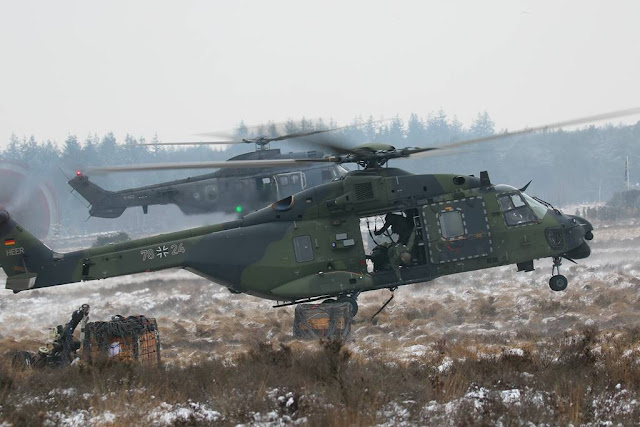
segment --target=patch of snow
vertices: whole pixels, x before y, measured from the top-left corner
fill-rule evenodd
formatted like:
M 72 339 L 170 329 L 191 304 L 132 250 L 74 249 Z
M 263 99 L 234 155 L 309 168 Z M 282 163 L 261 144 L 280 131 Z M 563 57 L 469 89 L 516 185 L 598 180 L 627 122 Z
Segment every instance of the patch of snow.
M 500 392 L 500 396 L 502 400 L 505 405 L 518 405 L 520 404 L 521 394 L 519 389 L 513 389 L 509 390 L 505 390 Z
M 49 392 L 49 396 L 54 396 L 59 395 L 69 397 L 75 396 L 77 394 L 77 390 L 74 388 L 69 388 L 67 389 L 54 389 Z
M 417 344 L 419 345 L 415 345 L 405 348 L 405 352 L 412 356 L 420 357 L 425 355 L 425 354 L 428 350 L 428 346 Z
M 91 426 L 98 425 L 114 424 L 116 421 L 116 415 L 111 412 L 107 411 L 97 415 L 92 416 L 90 412 L 86 410 L 80 410 L 66 414 L 67 413 L 49 411 L 45 414 L 42 425 L 47 427 L 60 426 L 78 427 L 87 425 Z
M 377 411 L 376 416 L 385 420 L 385 422 L 381 424 L 378 424 L 378 426 L 402 426 L 409 425 L 408 420 L 411 414 L 409 410 L 403 406 L 396 402 L 390 402 L 381 409 L 383 410 Z
M 522 349 L 518 348 L 511 348 L 506 351 L 505 354 L 511 356 L 517 356 L 522 357 L 524 356 L 524 352 Z
M 445 357 L 440 365 L 436 368 L 440 373 L 444 373 L 448 372 L 451 368 L 453 364 L 453 360 L 449 357 Z
M 176 404 L 172 405 L 163 401 L 159 406 L 150 411 L 146 417 L 146 421 L 156 426 L 169 426 L 181 423 L 208 422 L 215 422 L 224 419 L 220 412 L 210 409 L 206 405 L 194 402 L 189 402 L 185 405 Z

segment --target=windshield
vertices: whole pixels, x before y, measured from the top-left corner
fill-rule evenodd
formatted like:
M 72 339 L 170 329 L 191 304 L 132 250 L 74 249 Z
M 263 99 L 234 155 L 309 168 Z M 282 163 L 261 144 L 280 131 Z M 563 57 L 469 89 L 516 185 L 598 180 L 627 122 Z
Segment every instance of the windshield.
M 547 207 L 533 198 L 524 193 L 521 193 L 524 198 L 529 205 L 532 209 L 537 218 L 541 220 L 545 215 L 548 209 Z
M 508 226 L 517 226 L 537 222 L 538 218 L 531 208 L 529 207 L 520 193 L 514 192 L 516 193 L 510 193 L 498 195 L 497 198 L 500 209 L 503 212 L 505 221 Z

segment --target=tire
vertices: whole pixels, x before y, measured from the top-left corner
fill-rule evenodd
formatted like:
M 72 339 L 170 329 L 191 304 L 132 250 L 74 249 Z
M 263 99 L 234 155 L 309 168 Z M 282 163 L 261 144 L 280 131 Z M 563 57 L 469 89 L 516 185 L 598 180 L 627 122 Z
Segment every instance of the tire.
M 567 278 L 565 276 L 561 275 L 555 275 L 550 278 L 549 283 L 550 288 L 554 291 L 563 291 L 567 288 L 568 282 Z
M 349 303 L 351 306 L 351 311 L 352 317 L 356 315 L 358 311 L 358 305 L 356 299 L 352 297 L 344 296 L 343 297 L 339 297 L 337 300 L 338 303 Z

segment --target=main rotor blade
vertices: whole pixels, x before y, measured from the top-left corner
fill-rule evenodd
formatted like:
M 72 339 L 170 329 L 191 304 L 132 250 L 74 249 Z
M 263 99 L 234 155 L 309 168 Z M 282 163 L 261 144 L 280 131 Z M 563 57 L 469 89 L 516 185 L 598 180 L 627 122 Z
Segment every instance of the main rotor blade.
M 632 109 L 620 110 L 602 114 L 573 119 L 545 125 L 513 131 L 509 131 L 497 134 L 482 137 L 459 141 L 434 147 L 438 149 L 445 149 L 461 147 L 462 146 L 501 139 L 513 136 L 534 133 L 540 131 L 556 129 L 564 127 L 583 124 L 610 119 L 635 115 L 640 113 L 640 108 L 630 108 Z
M 352 125 L 345 126 L 327 129 L 318 130 L 306 132 L 298 132 L 272 138 L 265 138 L 266 140 L 271 141 L 279 141 L 289 139 L 304 137 L 313 135 L 341 130 L 347 128 L 354 126 Z
M 304 139 L 304 142 L 310 145 L 318 147 L 327 149 L 331 152 L 342 155 L 356 155 L 357 151 L 353 148 L 347 147 L 344 144 L 343 140 L 334 136 L 324 135 L 321 137 L 315 137 Z
M 242 144 L 253 143 L 253 141 L 194 141 L 192 142 L 174 142 L 152 143 L 140 143 L 134 145 L 145 146 L 164 146 L 197 145 L 215 145 L 238 144 Z
M 344 126 L 335 128 L 318 130 L 306 132 L 299 132 L 280 136 L 271 138 L 269 137 L 247 138 L 246 140 L 234 141 L 216 141 L 170 142 L 154 144 L 156 143 L 142 143 L 136 145 L 145 146 L 153 146 L 155 145 L 160 146 L 201 145 L 216 145 L 239 144 L 250 144 L 258 142 L 268 143 L 274 141 L 278 141 L 309 136 L 344 129 L 350 126 Z M 209 134 L 205 133 L 200 135 L 207 136 L 220 136 L 214 133 Z
M 198 162 L 176 163 L 163 163 L 136 165 L 120 165 L 97 167 L 88 168 L 86 173 L 132 172 L 141 171 L 164 170 L 197 169 L 230 168 L 253 168 L 276 167 L 282 167 L 293 166 L 312 163 L 327 163 L 338 162 L 339 158 L 329 157 L 324 158 L 310 159 L 284 159 L 262 160 L 238 160 L 218 162 Z
M 279 132 L 285 129 L 287 122 L 267 122 L 269 123 L 258 125 L 245 125 L 244 128 L 248 135 L 264 133 L 265 131 L 269 131 L 270 129 L 274 129 Z M 200 136 L 215 137 L 220 137 L 230 139 L 238 138 L 237 137 L 238 128 L 232 130 L 218 131 L 198 133 L 194 135 Z

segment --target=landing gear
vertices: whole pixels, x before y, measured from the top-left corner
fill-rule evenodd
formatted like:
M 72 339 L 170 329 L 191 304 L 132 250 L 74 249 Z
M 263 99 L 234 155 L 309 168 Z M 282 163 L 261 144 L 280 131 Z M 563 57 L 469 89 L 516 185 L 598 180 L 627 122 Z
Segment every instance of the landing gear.
M 560 274 L 561 258 L 559 257 L 554 257 L 553 260 L 552 272 L 552 276 L 549 281 L 550 288 L 554 291 L 563 291 L 567 288 L 568 282 L 567 278 Z
M 561 275 L 555 275 L 550 278 L 549 283 L 550 288 L 554 291 L 563 291 L 567 288 L 568 282 L 567 278 L 565 276 Z
M 351 307 L 351 311 L 352 317 L 356 315 L 358 311 L 358 306 L 356 298 L 356 296 L 348 296 L 344 295 L 346 296 L 340 296 L 337 300 L 338 303 L 349 303 Z

